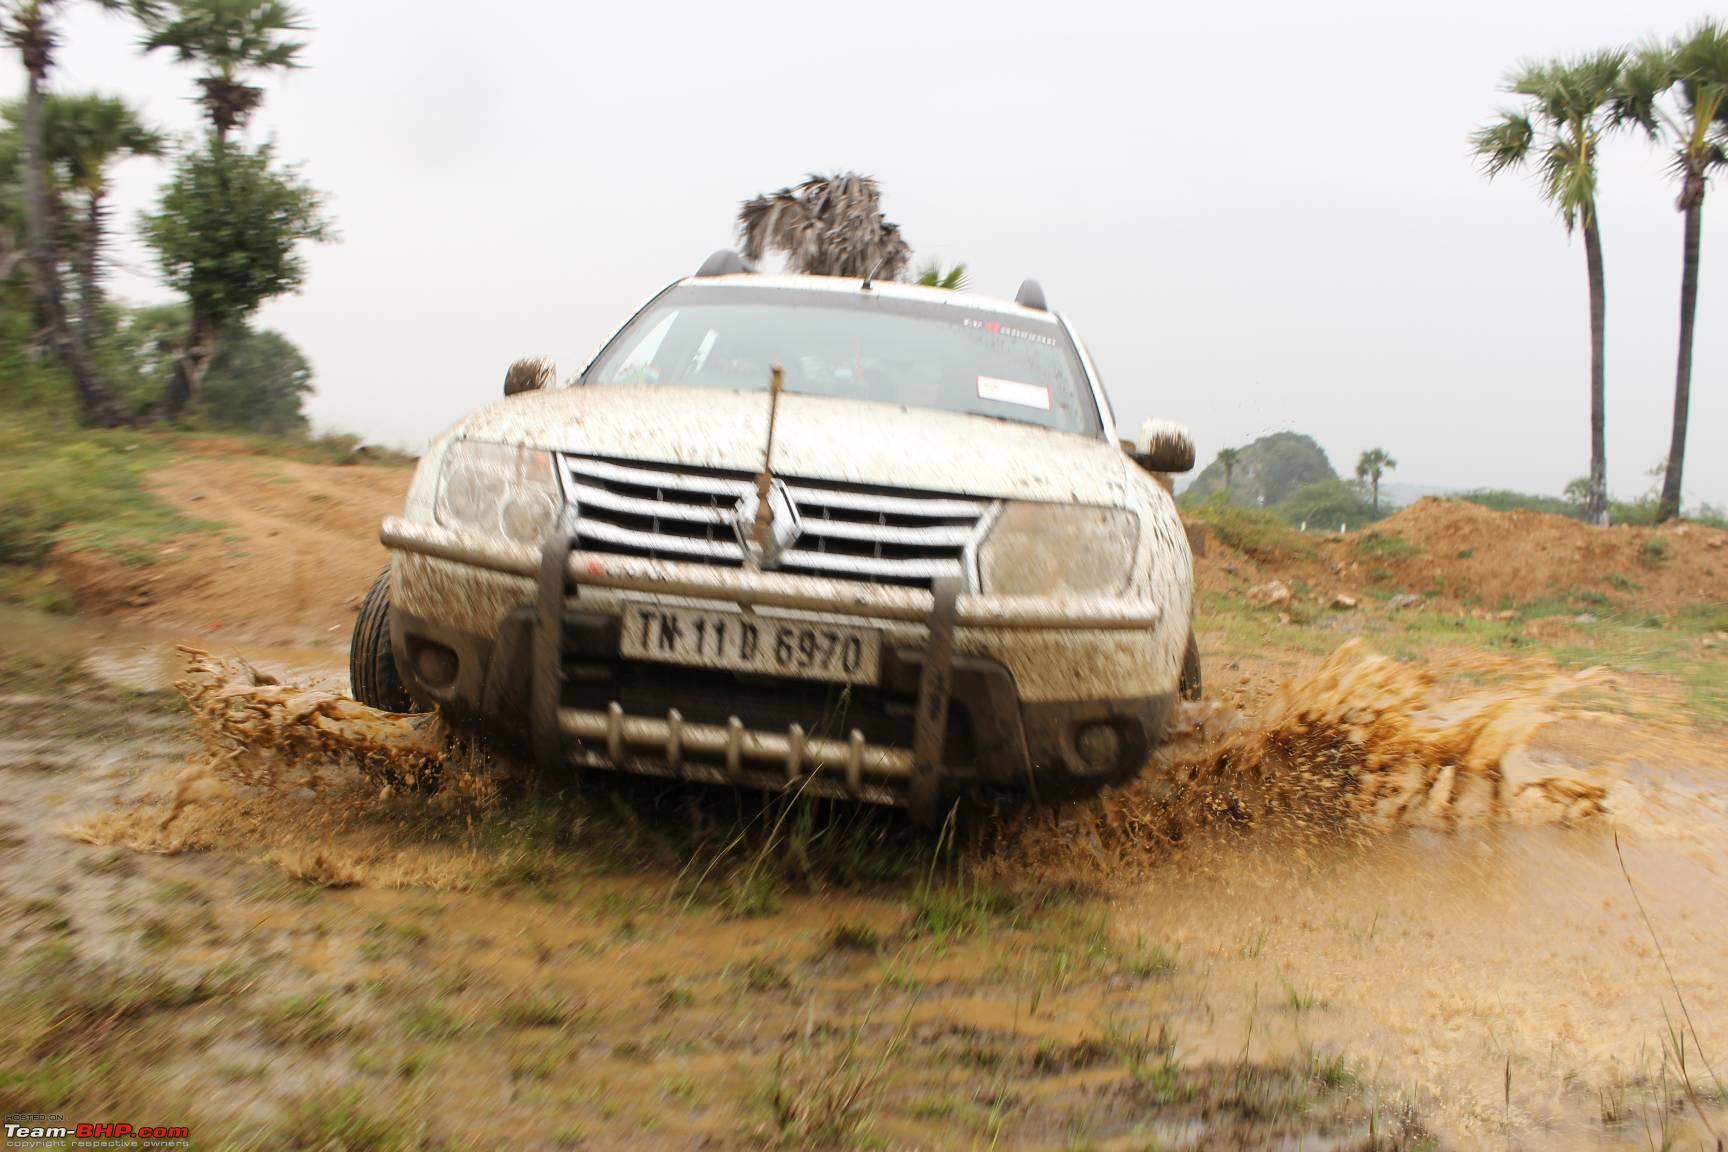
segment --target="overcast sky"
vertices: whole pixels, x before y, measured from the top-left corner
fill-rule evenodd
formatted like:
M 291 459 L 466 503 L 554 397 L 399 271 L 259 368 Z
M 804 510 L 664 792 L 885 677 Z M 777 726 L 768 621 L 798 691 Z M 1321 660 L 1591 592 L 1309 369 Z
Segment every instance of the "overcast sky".
M 260 319 L 300 343 L 316 369 L 315 424 L 413 448 L 496 394 L 511 358 L 549 353 L 567 376 L 648 296 L 730 242 L 737 202 L 815 171 L 849 168 L 873 174 L 917 255 L 967 261 L 974 292 L 1008 296 L 1030 274 L 1087 337 L 1125 425 L 1154 414 L 1188 423 L 1207 462 L 1217 449 L 1285 428 L 1314 434 L 1344 473 L 1367 446 L 1393 453 L 1400 482 L 1555 492 L 1588 467 L 1588 338 L 1584 255 L 1522 174 L 1487 183 L 1473 167 L 1466 137 L 1499 106 L 1502 74 L 1521 59 L 1670 34 L 1723 7 L 1685 0 L 1456 0 L 1448 4 L 1276 0 L 1196 5 L 976 2 L 571 4 L 557 0 L 304 0 L 312 30 L 303 72 L 273 80 L 253 137 L 272 137 L 328 197 L 342 240 L 312 251 L 303 294 L 267 305 Z M 1605 151 L 1600 199 L 1608 286 L 1608 450 L 1612 491 L 1636 496 L 1668 448 L 1682 227 L 1661 152 L 1628 138 Z M 1706 214 L 1686 492 L 1689 501 L 1728 499 L 1728 181 L 1719 180 Z M 163 57 L 138 59 L 131 25 L 79 4 L 67 15 L 58 87 L 123 93 L 176 132 L 194 128 L 193 73 Z M 165 177 L 161 165 L 134 161 L 120 171 L 117 218 L 128 226 Z M 165 299 L 147 253 L 125 240 L 114 288 L 134 301 Z M 10 52 L 0 86 L 23 89 Z

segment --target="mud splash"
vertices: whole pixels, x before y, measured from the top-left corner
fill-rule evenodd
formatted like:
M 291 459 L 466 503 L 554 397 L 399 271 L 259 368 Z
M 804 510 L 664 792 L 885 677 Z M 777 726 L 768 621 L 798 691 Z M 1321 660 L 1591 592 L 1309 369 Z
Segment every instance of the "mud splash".
M 466 889 L 497 865 L 441 844 L 446 826 L 463 829 L 475 813 L 496 805 L 500 773 L 491 758 L 432 713 L 402 714 L 374 710 L 331 688 L 288 683 L 240 658 L 219 658 L 201 649 L 181 646 L 187 670 L 175 685 L 192 712 L 197 749 L 161 787 L 138 802 L 88 816 L 60 829 L 71 839 L 161 855 L 218 848 L 252 849 L 290 878 L 331 888 L 352 887 Z
M 436 713 L 404 714 L 380 712 L 337 692 L 286 684 L 242 661 L 225 661 L 199 649 L 181 646 L 188 659 L 187 677 L 174 685 L 192 709 L 207 759 L 202 767 L 209 775 L 249 786 L 277 788 L 284 772 L 304 771 L 303 785 L 316 790 L 324 786 L 323 771 L 331 765 L 362 771 L 383 780 L 412 786 L 436 771 L 453 750 L 454 740 Z
M 1353 641 L 1340 647 L 1313 672 L 1287 683 L 1257 715 L 1206 705 L 1184 712 L 1171 742 L 1139 782 L 1062 811 L 1027 809 L 1006 819 L 982 843 L 984 871 L 1090 884 L 1137 882 L 1183 843 L 1204 832 L 1246 828 L 1290 843 L 1364 840 L 1401 826 L 1449 830 L 1491 822 L 1570 825 L 1595 820 L 1608 812 L 1612 781 L 1605 769 L 1541 764 L 1528 753 L 1533 738 L 1558 720 L 1585 714 L 1563 698 L 1593 681 L 1592 672 L 1564 675 L 1479 655 L 1464 673 L 1501 676 L 1504 683 L 1463 693 L 1424 667 L 1392 660 Z M 392 714 L 371 709 L 332 689 L 285 683 L 245 662 L 182 646 L 188 669 L 176 685 L 193 712 L 201 751 L 176 778 L 168 803 L 96 815 L 71 831 L 77 838 L 161 852 L 205 845 L 222 822 L 220 807 L 285 795 L 315 795 L 340 787 L 386 802 L 399 794 L 437 792 L 439 804 L 490 805 L 507 770 L 430 714 Z M 280 845 L 284 870 L 326 875 L 335 884 L 361 883 L 364 870 L 330 857 L 327 848 L 301 840 Z M 192 808 L 201 809 L 192 828 L 178 828 Z
M 1393 660 L 1352 641 L 1340 647 L 1313 672 L 1286 684 L 1257 716 L 1206 705 L 1181 714 L 1181 728 L 1142 779 L 1074 810 L 1026 815 L 1002 830 L 1001 855 L 1014 872 L 1029 866 L 1088 880 L 1140 880 L 1177 845 L 1206 829 L 1251 827 L 1286 841 L 1364 839 L 1402 826 L 1449 830 L 1482 823 L 1573 824 L 1594 820 L 1608 812 L 1612 780 L 1603 769 L 1541 764 L 1530 756 L 1530 745 L 1543 728 L 1583 712 L 1562 699 L 1593 681 L 1594 673 L 1517 672 L 1506 684 L 1459 695 L 1426 668 Z M 1476 672 L 1505 671 L 1504 663 L 1480 656 Z

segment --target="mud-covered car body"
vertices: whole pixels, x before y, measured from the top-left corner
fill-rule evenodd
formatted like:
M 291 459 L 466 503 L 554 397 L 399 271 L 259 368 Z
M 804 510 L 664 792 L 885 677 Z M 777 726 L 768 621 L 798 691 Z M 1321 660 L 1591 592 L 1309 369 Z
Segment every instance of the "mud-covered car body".
M 402 516 L 388 520 L 390 648 L 403 683 L 415 701 L 523 740 L 542 760 L 909 804 L 926 819 L 960 789 L 997 788 L 1064 797 L 1132 777 L 1159 742 L 1176 696 L 1191 624 L 1192 568 L 1188 542 L 1168 491 L 1123 448 L 1096 372 L 1064 319 L 1041 308 L 933 289 L 834 278 L 702 275 L 673 285 L 628 323 L 572 386 L 513 394 L 461 421 L 422 456 Z M 787 367 L 784 393 L 770 390 L 768 356 Z

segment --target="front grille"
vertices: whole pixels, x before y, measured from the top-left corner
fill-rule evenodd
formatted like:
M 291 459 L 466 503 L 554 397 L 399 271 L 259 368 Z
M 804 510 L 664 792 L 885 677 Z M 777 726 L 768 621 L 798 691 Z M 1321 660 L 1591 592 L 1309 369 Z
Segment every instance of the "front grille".
M 783 492 L 794 508 L 800 532 L 772 566 L 777 571 L 926 588 L 939 576 L 965 576 L 972 566 L 972 551 L 985 527 L 986 503 L 957 497 L 787 478 Z M 585 551 L 741 567 L 747 556 L 739 534 L 740 505 L 755 500 L 755 478 L 740 473 L 567 456 L 570 494 L 578 506 L 577 547 Z

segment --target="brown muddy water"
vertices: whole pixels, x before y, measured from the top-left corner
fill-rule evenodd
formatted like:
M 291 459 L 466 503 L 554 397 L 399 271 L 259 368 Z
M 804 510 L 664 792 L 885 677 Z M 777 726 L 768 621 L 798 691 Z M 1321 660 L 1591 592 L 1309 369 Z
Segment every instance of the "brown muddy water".
M 14 971 L 45 955 L 80 971 L 158 966 L 227 981 L 209 1001 L 130 1023 L 149 1066 L 38 1082 L 1 1067 L 25 1105 L 118 1103 L 195 1113 L 237 1147 L 823 1147 L 862 1142 L 891 1147 L 1713 1148 L 1728 1119 L 1728 756 L 1721 734 L 1585 707 L 1615 693 L 1614 681 L 1480 657 L 1440 675 L 1348 645 L 1249 715 L 1204 705 L 1183 712 L 1184 734 L 1139 785 L 1078 809 L 1003 815 L 940 858 L 891 823 L 850 850 L 924 853 L 911 873 L 877 880 L 812 868 L 764 885 L 768 847 L 722 856 L 730 830 L 693 834 L 695 803 L 659 805 L 621 850 L 617 827 L 644 819 L 624 801 L 589 804 L 547 840 L 531 801 L 501 796 L 471 753 L 445 764 L 447 789 L 428 799 L 401 772 L 446 745 L 434 723 L 375 715 L 342 698 L 341 655 L 328 650 L 225 652 L 185 665 L 170 637 L 76 636 L 85 672 L 110 687 L 68 692 L 26 685 L 0 699 L 0 885 Z M 436 1142 L 407 1140 L 431 1099 L 439 1102 Z M 161 689 L 185 683 L 193 721 Z M 353 1122 L 339 1142 L 321 1127 L 334 1114 Z M 359 1142 L 363 1120 L 396 1142 Z M 644 839 L 681 845 L 633 856 Z

